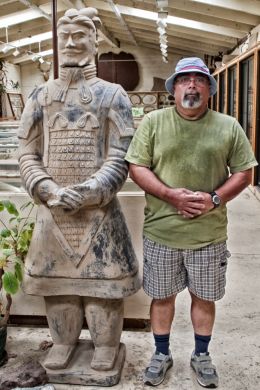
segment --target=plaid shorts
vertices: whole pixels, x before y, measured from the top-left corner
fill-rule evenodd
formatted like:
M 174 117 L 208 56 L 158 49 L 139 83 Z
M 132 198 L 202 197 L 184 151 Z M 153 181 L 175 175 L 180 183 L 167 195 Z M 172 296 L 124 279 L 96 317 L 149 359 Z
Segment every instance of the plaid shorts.
M 145 292 L 151 297 L 157 299 L 163 299 L 179 293 L 187 287 L 193 294 L 202 299 L 210 301 L 215 301 L 221 299 L 225 294 L 227 259 L 230 255 L 225 242 L 210 245 L 196 250 L 190 249 L 174 249 L 158 243 L 144 237 L 144 258 L 143 287 Z

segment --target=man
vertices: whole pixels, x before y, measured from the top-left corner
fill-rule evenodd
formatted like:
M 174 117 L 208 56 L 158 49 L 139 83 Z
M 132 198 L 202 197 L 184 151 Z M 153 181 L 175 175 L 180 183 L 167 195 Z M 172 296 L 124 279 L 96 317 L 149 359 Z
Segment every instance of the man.
M 154 111 L 146 115 L 135 134 L 125 159 L 130 163 L 130 177 L 146 192 L 146 201 L 144 229 L 144 269 L 143 286 L 145 291 L 152 299 L 150 315 L 156 350 L 144 374 L 144 383 L 151 385 L 157 385 L 163 381 L 166 371 L 172 366 L 173 362 L 169 348 L 169 337 L 174 314 L 174 307 L 177 294 L 187 287 L 191 297 L 191 318 L 195 335 L 195 348 L 191 358 L 191 365 L 196 373 L 199 384 L 205 387 L 218 387 L 218 376 L 208 351 L 215 317 L 215 301 L 223 297 L 225 290 L 225 275 L 229 253 L 226 248 L 227 226 L 226 203 L 235 197 L 250 183 L 252 167 L 257 164 L 249 143 L 243 130 L 234 118 L 209 110 L 207 106 L 209 97 L 215 94 L 217 89 L 216 82 L 201 59 L 194 57 L 179 60 L 173 75 L 166 80 L 166 88 L 175 98 L 175 107 Z
M 106 82 L 96 77 L 95 56 L 97 52 L 96 23 L 100 22 L 95 9 L 88 8 L 79 10 L 71 9 L 58 21 L 59 57 L 61 66 L 59 79 L 50 81 L 34 90 L 28 100 L 22 117 L 19 131 L 20 147 L 20 171 L 27 191 L 39 205 L 37 220 L 26 262 L 24 289 L 29 294 L 44 296 L 48 321 L 54 344 L 45 361 L 45 367 L 49 369 L 63 369 L 67 367 L 76 347 L 85 315 L 95 349 L 91 364 L 92 369 L 104 371 L 111 370 L 117 360 L 123 323 L 123 298 L 136 292 L 139 287 L 137 262 L 123 215 L 116 196 L 127 177 L 128 166 L 124 159 L 133 131 L 130 100 L 120 86 Z

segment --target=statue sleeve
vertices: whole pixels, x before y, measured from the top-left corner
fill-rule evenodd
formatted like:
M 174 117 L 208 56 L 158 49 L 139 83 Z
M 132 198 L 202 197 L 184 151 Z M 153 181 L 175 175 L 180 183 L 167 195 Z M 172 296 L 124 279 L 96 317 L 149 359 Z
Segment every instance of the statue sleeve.
M 43 87 L 39 87 L 32 92 L 27 101 L 22 116 L 20 126 L 18 130 L 19 147 L 18 150 L 20 170 L 22 181 L 29 195 L 39 204 L 39 200 L 34 192 L 35 186 L 41 181 L 45 179 L 50 179 L 50 177 L 44 168 L 42 157 L 43 155 L 43 110 L 38 100 L 38 96 L 43 93 Z

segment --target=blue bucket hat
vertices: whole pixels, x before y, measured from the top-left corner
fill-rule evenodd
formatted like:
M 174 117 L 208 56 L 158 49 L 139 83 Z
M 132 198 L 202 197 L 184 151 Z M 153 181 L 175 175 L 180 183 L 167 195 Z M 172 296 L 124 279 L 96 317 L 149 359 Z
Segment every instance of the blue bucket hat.
M 200 73 L 205 75 L 209 78 L 210 84 L 210 96 L 214 95 L 217 91 L 217 83 L 215 79 L 210 73 L 209 69 L 201 59 L 196 57 L 187 57 L 189 58 L 184 58 L 180 60 L 177 64 L 175 69 L 175 73 L 170 76 L 166 81 L 165 84 L 167 90 L 171 95 L 173 92 L 173 85 L 177 76 L 181 74 L 183 74 L 193 72 Z

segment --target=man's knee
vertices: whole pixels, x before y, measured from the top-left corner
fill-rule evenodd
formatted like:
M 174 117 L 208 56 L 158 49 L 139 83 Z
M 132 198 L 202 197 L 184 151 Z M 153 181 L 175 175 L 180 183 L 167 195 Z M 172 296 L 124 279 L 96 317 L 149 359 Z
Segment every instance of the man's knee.
M 194 306 L 199 307 L 204 309 L 205 310 L 210 310 L 210 311 L 214 309 L 215 305 L 215 301 L 211 300 L 206 300 L 201 298 L 197 296 L 193 293 L 190 291 L 189 291 L 191 298 L 193 307 Z
M 153 299 L 152 301 L 152 305 L 158 306 L 173 305 L 174 305 L 176 297 L 176 295 L 172 295 L 172 296 L 161 299 Z

